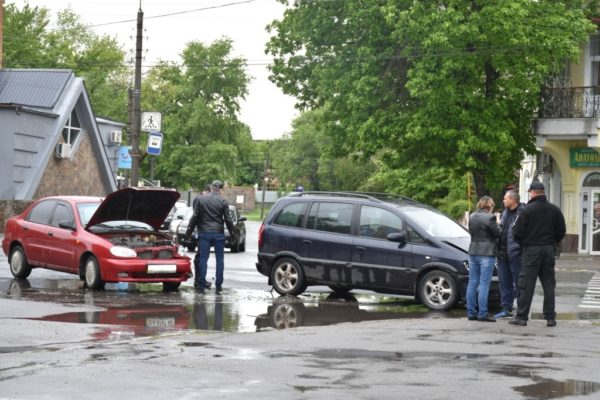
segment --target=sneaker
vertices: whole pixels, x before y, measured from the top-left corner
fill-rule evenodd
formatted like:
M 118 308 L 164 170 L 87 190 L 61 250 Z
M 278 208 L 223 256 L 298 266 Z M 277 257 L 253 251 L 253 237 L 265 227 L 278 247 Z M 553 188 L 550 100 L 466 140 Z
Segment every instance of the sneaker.
M 214 291 L 218 294 L 221 294 L 222 292 L 222 287 L 220 286 L 216 286 L 216 290 Z
M 476 321 L 477 320 L 477 316 L 468 316 L 468 318 L 467 316 L 468 320 L 472 321 Z
M 481 322 L 496 322 L 496 319 L 492 318 L 488 316 L 486 317 L 478 318 L 478 321 Z
M 498 313 L 494 316 L 494 318 L 499 319 L 499 318 L 514 317 L 513 313 L 510 311 L 504 309 Z

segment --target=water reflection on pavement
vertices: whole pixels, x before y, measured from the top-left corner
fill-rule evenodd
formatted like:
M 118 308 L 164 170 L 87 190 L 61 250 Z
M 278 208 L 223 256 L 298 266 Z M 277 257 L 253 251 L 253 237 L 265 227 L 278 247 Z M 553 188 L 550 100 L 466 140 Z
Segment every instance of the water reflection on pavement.
M 447 312 L 432 312 L 410 300 L 389 296 L 366 294 L 309 293 L 299 297 L 277 297 L 268 292 L 254 290 L 226 289 L 220 296 L 209 290 L 205 295 L 196 294 L 192 287 L 183 287 L 176 293 L 165 293 L 160 290 L 160 285 L 129 285 L 125 291 L 114 285 L 107 285 L 106 291 L 93 291 L 84 289 L 81 282 L 75 279 L 0 279 L 0 297 L 87 307 L 86 311 L 72 311 L 28 319 L 68 323 L 95 324 L 101 325 L 94 334 L 94 339 L 104 340 L 135 336 L 146 336 L 184 330 L 201 330 L 235 332 L 257 332 L 272 329 L 285 329 L 303 326 L 319 326 L 350 322 L 406 318 L 456 318 L 464 316 L 464 310 L 460 308 Z

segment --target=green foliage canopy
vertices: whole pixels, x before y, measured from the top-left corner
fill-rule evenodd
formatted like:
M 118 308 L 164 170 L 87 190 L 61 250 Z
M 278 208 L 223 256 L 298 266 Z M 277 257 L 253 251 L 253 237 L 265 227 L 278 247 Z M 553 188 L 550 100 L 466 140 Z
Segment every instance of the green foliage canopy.
M 423 196 L 438 194 L 439 182 L 449 194 L 448 183 L 459 184 L 467 173 L 473 175 L 477 195 L 487 194 L 513 180 L 524 152 L 535 153 L 531 122 L 535 115 L 541 87 L 564 67 L 566 60 L 575 60 L 594 25 L 584 16 L 585 1 L 516 0 L 510 1 L 468 0 L 424 1 L 392 0 L 292 1 L 279 0 L 289 6 L 282 20 L 273 22 L 269 28 L 273 34 L 266 51 L 274 56 L 271 79 L 287 93 L 297 97 L 304 109 L 327 107 L 325 130 L 331 138 L 330 151 L 342 154 L 361 154 L 365 157 L 376 155 L 384 171 L 405 170 L 386 186 L 407 189 L 419 182 L 425 189 Z
M 160 111 L 163 116 L 163 155 L 157 159 L 156 176 L 168 185 L 183 188 L 199 188 L 215 179 L 225 180 L 233 184 L 253 184 L 257 179 L 262 162 L 260 153 L 252 141 L 249 128 L 238 119 L 240 103 L 246 96 L 250 79 L 245 73 L 245 60 L 231 56 L 232 44 L 230 39 L 224 38 L 207 45 L 195 41 L 188 43 L 182 54 L 182 65 L 164 62 L 151 69 L 143 83 L 144 109 Z

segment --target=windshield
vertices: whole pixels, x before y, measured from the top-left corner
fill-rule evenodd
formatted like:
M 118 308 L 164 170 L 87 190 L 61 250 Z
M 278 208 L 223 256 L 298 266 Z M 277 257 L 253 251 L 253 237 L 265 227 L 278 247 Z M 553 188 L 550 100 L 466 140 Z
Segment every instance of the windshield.
M 100 203 L 98 202 L 96 203 L 81 203 L 77 204 L 77 208 L 79 215 L 80 220 L 82 225 L 85 226 L 87 225 L 90 219 L 97 209 Z
M 460 225 L 445 215 L 439 212 L 430 209 L 417 207 L 408 207 L 404 209 L 407 217 L 417 226 L 425 230 L 430 236 L 441 238 L 459 238 L 470 237 L 469 232 Z
M 114 231 L 154 231 L 153 227 L 143 222 L 135 221 L 116 220 L 114 221 L 107 221 L 93 226 L 88 229 L 93 232 L 97 233 L 101 232 Z

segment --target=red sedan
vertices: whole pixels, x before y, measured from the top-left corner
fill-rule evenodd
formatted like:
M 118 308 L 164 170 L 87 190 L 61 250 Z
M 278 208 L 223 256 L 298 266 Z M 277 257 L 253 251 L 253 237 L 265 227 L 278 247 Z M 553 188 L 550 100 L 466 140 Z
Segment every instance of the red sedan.
M 189 257 L 178 252 L 178 247 L 169 235 L 159 232 L 159 227 L 179 197 L 179 193 L 172 189 L 142 188 L 126 188 L 112 193 L 105 198 L 74 196 L 57 196 L 40 199 L 31 205 L 20 215 L 9 218 L 6 223 L 2 248 L 8 256 L 11 272 L 15 278 L 27 278 L 33 268 L 39 267 L 77 274 L 89 289 L 102 290 L 105 282 L 162 282 L 165 291 L 177 290 L 181 283 L 192 276 Z

